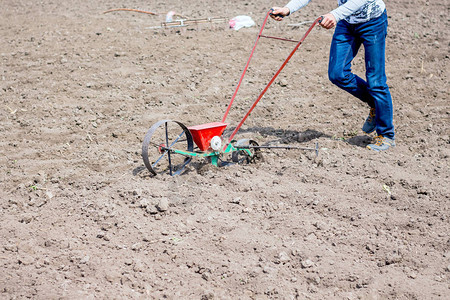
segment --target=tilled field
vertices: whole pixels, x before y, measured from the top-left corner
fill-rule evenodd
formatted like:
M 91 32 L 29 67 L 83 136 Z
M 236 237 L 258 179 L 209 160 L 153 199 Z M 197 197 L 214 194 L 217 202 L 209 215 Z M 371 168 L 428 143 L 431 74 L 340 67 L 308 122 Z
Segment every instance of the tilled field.
M 360 130 L 369 110 L 363 104 L 332 85 L 327 78 L 328 51 L 332 32 L 316 27 L 239 131 L 237 138 L 252 138 L 262 145 L 271 144 L 313 148 L 316 141 L 320 146 L 320 155 L 298 150 L 263 150 L 264 160 L 252 164 L 215 168 L 202 159 L 194 159 L 183 175 L 172 177 L 166 175 L 151 177 L 140 156 L 143 137 L 152 124 L 166 118 L 179 121 L 188 126 L 221 120 L 252 47 L 259 27 L 230 30 L 226 24 L 205 24 L 173 29 L 148 29 L 159 24 L 165 17 L 129 12 L 101 13 L 110 8 L 129 7 L 164 13 L 171 10 L 191 18 L 251 16 L 259 26 L 270 6 L 285 4 L 259 0 L 230 2 L 193 0 L 183 4 L 172 0 L 155 4 L 136 1 L 17 1 L 0 3 L 0 78 L 0 200 L 0 298 L 47 298 L 300 299 L 448 299 L 450 271 L 449 206 L 449 8 L 446 1 L 386 1 L 390 22 L 387 50 L 387 75 L 394 101 L 397 147 L 385 153 L 373 153 L 364 148 L 373 138 Z M 226 136 L 235 127 L 294 45 L 280 41 L 262 40 L 229 116 Z M 317 1 L 280 23 L 269 21 L 268 34 L 299 39 L 309 26 L 294 28 L 286 25 L 312 20 L 336 6 L 335 1 Z M 354 72 L 364 76 L 363 50 L 354 62 Z

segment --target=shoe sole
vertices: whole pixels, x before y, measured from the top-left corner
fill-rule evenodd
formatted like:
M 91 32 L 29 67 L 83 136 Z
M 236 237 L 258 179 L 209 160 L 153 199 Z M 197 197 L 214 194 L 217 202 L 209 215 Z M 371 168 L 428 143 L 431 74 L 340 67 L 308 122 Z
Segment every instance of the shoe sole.
M 395 143 L 394 145 L 390 145 L 388 148 L 381 150 L 383 149 L 375 149 L 371 147 L 368 145 L 365 147 L 368 149 L 376 152 L 380 152 L 388 150 L 395 147 Z

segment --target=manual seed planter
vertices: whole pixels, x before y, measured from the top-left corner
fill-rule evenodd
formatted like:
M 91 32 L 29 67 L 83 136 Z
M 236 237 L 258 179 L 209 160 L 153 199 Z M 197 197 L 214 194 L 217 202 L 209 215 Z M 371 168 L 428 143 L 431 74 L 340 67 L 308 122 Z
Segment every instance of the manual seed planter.
M 248 163 L 260 157 L 259 150 L 263 148 L 294 149 L 315 151 L 318 156 L 318 144 L 313 148 L 308 148 L 289 146 L 259 146 L 254 140 L 246 139 L 234 140 L 234 137 L 252 111 L 285 66 L 315 26 L 321 21 L 322 17 L 314 21 L 300 41 L 262 35 L 263 30 L 272 11 L 271 9 L 266 15 L 256 40 L 239 81 L 221 122 L 208 123 L 187 127 L 178 121 L 166 120 L 159 121 L 152 126 L 145 135 L 142 148 L 142 155 L 145 166 L 154 175 L 167 172 L 171 175 L 181 174 L 194 157 L 201 158 L 209 158 L 213 166 L 219 166 L 231 163 Z M 269 82 L 229 137 L 225 138 L 223 133 L 228 124 L 225 121 L 239 89 L 260 37 L 286 41 L 297 42 L 295 47 Z M 223 161 L 224 154 L 231 154 L 231 162 Z

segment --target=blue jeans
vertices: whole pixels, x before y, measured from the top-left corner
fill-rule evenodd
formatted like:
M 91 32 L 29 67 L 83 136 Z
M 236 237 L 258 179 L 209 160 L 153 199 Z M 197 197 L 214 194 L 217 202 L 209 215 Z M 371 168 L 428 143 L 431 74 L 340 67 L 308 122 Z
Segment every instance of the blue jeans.
M 385 42 L 388 24 L 386 10 L 381 16 L 364 23 L 356 24 L 351 24 L 343 20 L 339 21 L 336 27 L 331 44 L 328 73 L 330 81 L 339 87 L 366 103 L 371 107 L 375 109 L 376 130 L 377 134 L 394 140 L 393 111 L 393 107 L 391 95 L 386 82 L 385 67 Z M 351 72 L 351 63 L 358 51 L 361 45 L 364 45 L 365 53 L 366 81 Z

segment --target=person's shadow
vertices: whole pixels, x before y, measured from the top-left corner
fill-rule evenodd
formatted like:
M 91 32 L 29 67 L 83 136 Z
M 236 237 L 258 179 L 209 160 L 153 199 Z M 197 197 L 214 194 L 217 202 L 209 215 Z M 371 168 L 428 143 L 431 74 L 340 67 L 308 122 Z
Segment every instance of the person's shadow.
M 276 143 L 306 143 L 312 140 L 322 137 L 330 139 L 337 139 L 334 137 L 319 131 L 312 129 L 307 129 L 303 131 L 290 130 L 284 129 L 275 129 L 271 127 L 250 127 L 252 128 L 242 129 L 239 132 L 243 133 L 252 132 L 256 133 L 265 137 L 270 136 L 276 137 L 277 139 L 265 142 L 268 145 Z M 339 140 L 352 145 L 364 148 L 372 141 L 372 138 L 366 135 L 361 136 L 354 136 L 347 138 L 340 138 Z M 229 131 L 228 137 L 234 129 L 234 128 L 227 129 L 223 135 L 226 136 Z
M 305 143 L 318 138 L 321 137 L 331 138 L 332 137 L 321 132 L 317 131 L 313 129 L 307 129 L 301 132 L 295 130 L 283 129 L 277 129 L 270 127 L 251 127 L 246 129 L 242 129 L 238 132 L 243 133 L 253 132 L 264 137 L 275 137 L 276 139 L 266 142 L 265 145 L 268 145 L 276 143 L 283 143 L 281 144 L 290 143 Z M 235 128 L 231 128 L 226 130 L 224 134 L 225 137 L 229 136 L 228 132 L 232 132 Z

